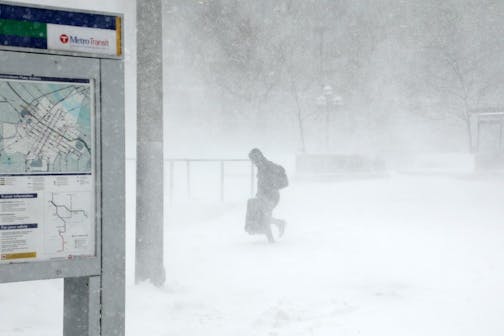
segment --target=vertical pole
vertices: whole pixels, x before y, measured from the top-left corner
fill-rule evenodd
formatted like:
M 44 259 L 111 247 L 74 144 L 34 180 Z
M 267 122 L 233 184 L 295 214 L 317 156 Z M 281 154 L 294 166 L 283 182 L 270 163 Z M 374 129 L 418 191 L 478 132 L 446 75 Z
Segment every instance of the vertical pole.
M 101 124 L 102 134 L 106 134 L 101 142 L 101 228 L 101 246 L 98 250 L 101 254 L 101 334 L 109 336 L 125 336 L 125 238 L 126 234 L 125 213 L 125 165 L 124 106 L 124 67 L 115 60 L 100 60 L 102 76 L 101 87 Z
M 64 299 L 63 336 L 97 336 L 101 335 L 100 318 L 100 277 L 85 277 L 81 278 L 68 278 L 64 279 Z
M 224 167 L 224 161 L 221 160 L 220 163 L 220 198 L 222 203 L 224 200 L 224 172 L 225 174 Z
M 191 199 L 191 164 L 190 160 L 186 160 L 186 181 L 187 195 L 188 199 Z
M 136 243 L 136 263 L 135 278 L 137 283 L 149 279 L 155 286 L 163 286 L 165 279 L 165 274 L 163 262 L 163 172 L 163 69 L 162 65 L 163 57 L 162 14 L 162 0 L 137 0 L 137 97 L 138 106 L 137 115 L 137 208 Z

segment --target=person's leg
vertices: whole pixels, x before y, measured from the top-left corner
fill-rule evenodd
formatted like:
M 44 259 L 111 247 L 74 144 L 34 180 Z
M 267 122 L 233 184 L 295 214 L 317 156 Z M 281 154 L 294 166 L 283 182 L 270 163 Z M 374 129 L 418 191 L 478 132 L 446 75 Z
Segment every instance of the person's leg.
M 261 194 L 257 197 L 262 201 L 263 215 L 263 227 L 264 233 L 271 244 L 275 242 L 273 234 L 272 235 L 271 224 L 273 223 L 273 219 L 272 214 L 274 209 L 277 205 L 279 200 L 279 192 L 273 192 L 271 193 Z
M 267 225 L 267 227 L 265 229 L 265 234 L 267 238 L 269 243 L 275 243 L 275 240 L 272 233 L 271 226 L 272 225 Z
M 279 231 L 279 237 L 282 237 L 284 233 L 285 229 L 286 223 L 284 220 L 273 218 L 272 214 L 274 209 L 279 204 L 280 198 L 280 193 L 277 191 L 270 195 L 270 200 L 271 210 L 270 227 L 272 223 L 273 224 L 277 226 Z
M 275 241 L 272 232 L 271 228 L 272 218 L 272 209 L 270 208 L 268 200 L 263 199 L 263 210 L 262 223 L 263 231 L 267 238 L 269 243 L 274 243 Z
M 277 219 L 272 217 L 271 219 L 271 223 L 276 225 L 278 227 L 279 233 L 279 237 L 282 237 L 285 231 L 286 222 L 285 220 Z

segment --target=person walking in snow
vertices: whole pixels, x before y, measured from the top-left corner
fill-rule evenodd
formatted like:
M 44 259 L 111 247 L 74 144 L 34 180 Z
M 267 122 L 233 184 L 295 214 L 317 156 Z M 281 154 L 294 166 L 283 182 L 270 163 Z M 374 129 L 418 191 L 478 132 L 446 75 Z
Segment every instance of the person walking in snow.
M 250 234 L 265 234 L 270 244 L 275 242 L 272 232 L 271 225 L 273 224 L 277 226 L 280 238 L 284 234 L 286 223 L 284 220 L 277 219 L 273 217 L 273 210 L 278 205 L 280 198 L 279 190 L 287 187 L 289 183 L 287 176 L 283 167 L 268 160 L 259 149 L 255 148 L 249 152 L 249 157 L 252 162 L 257 168 L 257 193 L 255 198 L 249 200 L 247 206 L 247 214 L 245 230 Z

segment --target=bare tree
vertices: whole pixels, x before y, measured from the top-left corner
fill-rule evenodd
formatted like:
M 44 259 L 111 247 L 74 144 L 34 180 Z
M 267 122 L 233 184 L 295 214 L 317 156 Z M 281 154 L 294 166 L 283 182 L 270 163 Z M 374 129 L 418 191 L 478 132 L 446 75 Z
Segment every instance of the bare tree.
M 503 70 L 501 62 L 495 62 L 504 56 L 504 47 L 500 34 L 495 34 L 495 25 L 503 25 L 498 21 L 488 20 L 495 15 L 492 11 L 468 12 L 471 2 L 467 1 L 461 9 L 449 4 L 433 7 L 434 11 L 425 11 L 429 16 L 427 23 L 430 27 L 425 29 L 429 32 L 426 37 L 423 52 L 425 62 L 423 76 L 425 81 L 434 89 L 433 93 L 445 107 L 444 116 L 458 120 L 465 126 L 468 148 L 471 153 L 474 149 L 471 119 L 471 110 L 478 107 L 486 100 L 491 99 L 497 93 L 503 93 L 503 87 L 501 81 Z M 477 6 L 481 10 L 489 7 Z

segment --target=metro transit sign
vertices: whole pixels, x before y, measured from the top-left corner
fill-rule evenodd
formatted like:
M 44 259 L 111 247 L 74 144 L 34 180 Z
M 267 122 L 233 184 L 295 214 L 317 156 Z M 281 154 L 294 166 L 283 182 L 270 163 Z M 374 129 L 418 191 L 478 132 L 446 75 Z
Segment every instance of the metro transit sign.
M 122 18 L 118 16 L 42 8 L 0 3 L 0 47 L 15 48 L 24 48 L 87 54 L 102 55 L 117 57 L 122 57 Z

